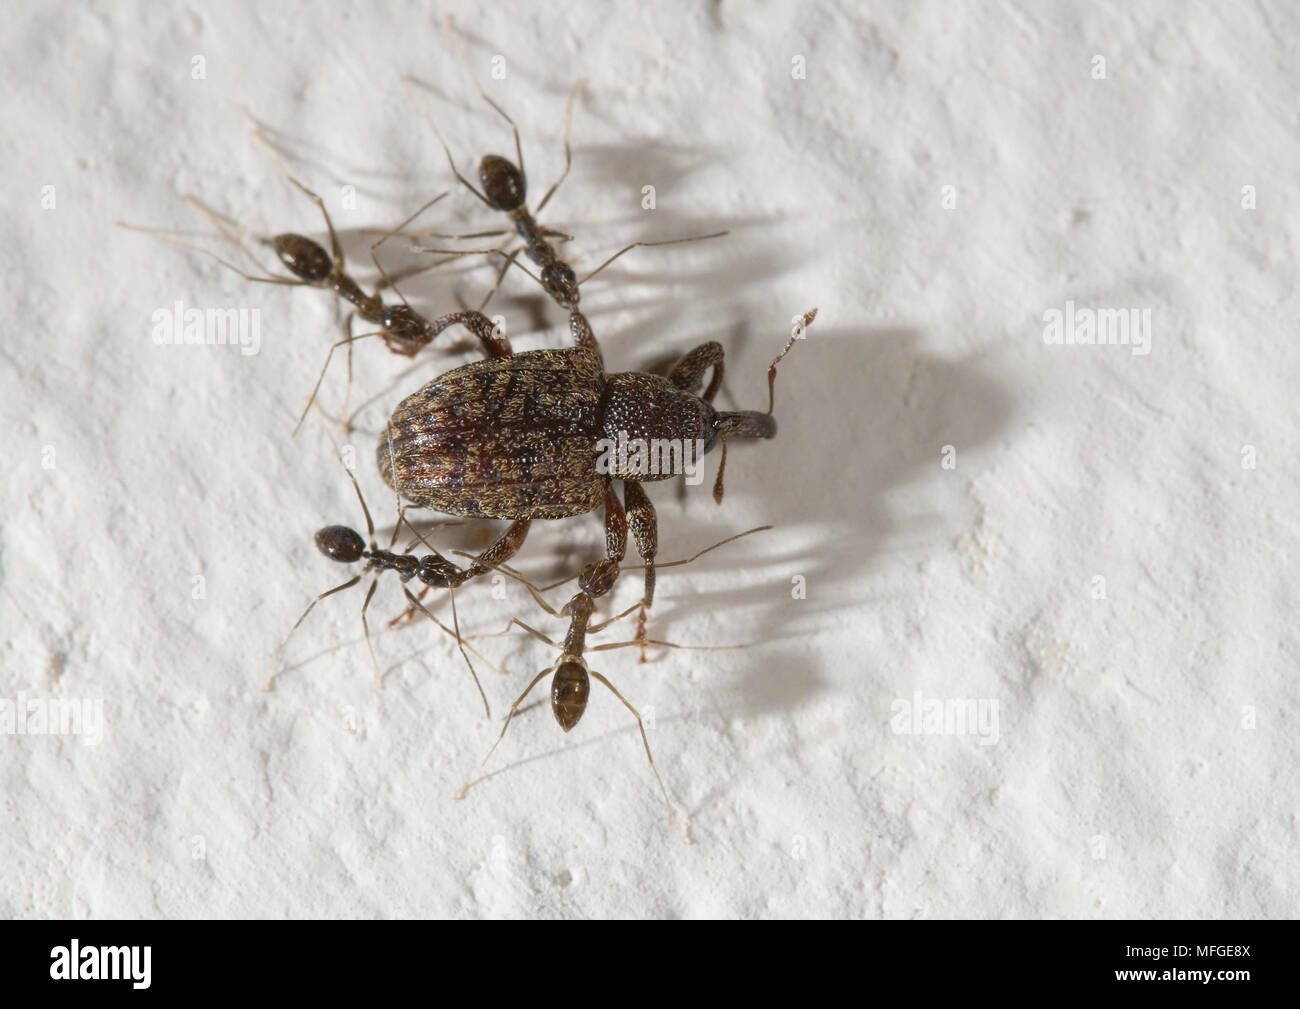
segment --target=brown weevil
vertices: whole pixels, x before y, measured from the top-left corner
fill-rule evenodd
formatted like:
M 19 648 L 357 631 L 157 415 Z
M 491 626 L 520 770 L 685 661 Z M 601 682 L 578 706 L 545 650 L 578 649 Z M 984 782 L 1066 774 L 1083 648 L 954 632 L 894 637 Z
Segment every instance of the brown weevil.
M 460 322 L 479 338 L 487 357 L 443 374 L 398 404 L 379 440 L 375 457 L 383 480 L 411 504 L 458 516 L 512 520 L 508 529 L 471 564 L 448 580 L 452 587 L 509 560 L 523 543 L 532 520 L 568 518 L 605 508 L 606 558 L 584 568 L 579 585 L 594 598 L 607 592 L 616 579 L 630 529 L 647 568 L 637 637 L 644 637 L 645 610 L 653 603 L 657 527 L 655 511 L 641 484 L 680 475 L 680 467 L 645 465 L 660 459 L 682 462 L 721 443 L 723 453 L 714 490 L 715 501 L 722 502 L 727 442 L 733 438 L 772 438 L 777 428 L 772 412 L 776 367 L 817 313 L 815 309 L 803 315 L 795 335 L 769 367 L 769 411 L 718 411 L 711 405 L 723 375 L 723 349 L 718 342 L 706 342 L 683 356 L 665 377 L 645 372 L 605 373 L 598 349 L 585 346 L 514 353 L 487 317 L 473 311 L 457 312 L 433 321 L 435 331 Z M 629 456 L 611 446 L 646 448 Z M 623 483 L 623 502 L 614 491 L 615 480 Z M 703 376 L 712 368 L 711 379 L 701 395 Z

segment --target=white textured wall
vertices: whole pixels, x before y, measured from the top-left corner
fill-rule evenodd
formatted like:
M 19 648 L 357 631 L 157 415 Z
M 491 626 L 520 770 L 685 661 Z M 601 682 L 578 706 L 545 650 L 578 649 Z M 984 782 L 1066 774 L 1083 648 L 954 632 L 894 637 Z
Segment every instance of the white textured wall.
M 575 170 L 545 213 L 588 269 L 623 242 L 731 228 L 720 242 L 633 253 L 583 291 L 611 369 L 646 367 L 714 337 L 729 351 L 724 404 L 762 407 L 766 365 L 797 312 L 822 312 L 778 381 L 779 439 L 732 452 L 722 509 L 700 488 L 654 487 L 664 560 L 762 522 L 778 527 L 662 577 L 650 633 L 688 644 L 751 643 L 743 652 L 603 653 L 594 664 L 648 713 L 658 762 L 699 843 L 684 848 L 667 820 L 629 714 L 596 684 L 585 721 L 565 738 L 539 703 L 517 720 L 484 781 L 459 803 L 450 796 L 491 743 L 511 698 L 551 657 L 521 635 L 481 643 L 507 673 L 486 675 L 494 719 L 487 721 L 448 641 L 426 624 L 375 636 L 389 686 L 374 691 L 354 595 L 322 604 L 293 643 L 276 691 L 258 691 L 268 656 L 308 598 L 343 579 L 310 542 L 317 526 L 360 518 L 322 420 L 288 435 L 338 324 L 327 295 L 247 283 L 206 260 L 113 227 L 116 217 L 204 236 L 212 229 L 179 200 L 192 191 L 257 232 L 321 230 L 318 217 L 247 135 L 239 104 L 276 131 L 291 167 L 326 196 L 359 274 L 370 277 L 362 228 L 390 225 L 451 182 L 441 151 L 398 80 L 411 72 L 435 87 L 434 111 L 465 166 L 510 137 L 471 90 L 427 4 L 25 6 L 8 18 L 0 54 L 0 196 L 7 225 L 0 263 L 7 327 L 0 363 L 4 440 L 1 698 L 102 700 L 103 736 L 0 737 L 0 912 L 7 916 L 1292 916 L 1297 830 L 1295 583 L 1296 519 L 1297 14 L 1291 5 L 1133 4 L 453 4 L 479 78 L 519 122 L 535 195 L 558 173 L 565 94 L 575 76 L 589 80 L 573 124 Z M 412 371 L 380 347 L 357 347 L 355 396 L 379 396 L 355 439 L 360 480 L 382 526 L 394 509 L 369 460 L 375 430 L 396 400 L 468 353 L 428 352 Z M 261 352 L 154 345 L 151 313 L 175 303 L 260 310 Z M 1151 349 L 1046 345 L 1045 312 L 1081 308 L 1150 310 Z M 932 699 L 997 703 L 997 738 L 895 733 L 893 702 Z M 599 552 L 598 518 L 538 529 L 519 560 L 539 578 L 572 571 Z M 496 303 L 519 347 L 564 345 L 563 315 L 519 274 Z M 485 582 L 458 596 L 466 629 L 495 630 L 513 614 L 562 635 L 514 586 L 498 601 Z M 403 287 L 430 314 L 480 297 L 488 273 L 434 272 Z M 489 228 L 492 215 L 459 190 L 430 216 L 442 230 Z M 396 583 L 384 582 L 373 605 L 378 627 L 401 607 Z M 324 405 L 339 406 L 341 370 L 327 382 Z M 658 210 L 641 210 L 641 186 L 656 185 Z M 506 80 L 489 78 L 492 55 L 505 55 Z M 481 532 L 441 532 L 453 547 Z

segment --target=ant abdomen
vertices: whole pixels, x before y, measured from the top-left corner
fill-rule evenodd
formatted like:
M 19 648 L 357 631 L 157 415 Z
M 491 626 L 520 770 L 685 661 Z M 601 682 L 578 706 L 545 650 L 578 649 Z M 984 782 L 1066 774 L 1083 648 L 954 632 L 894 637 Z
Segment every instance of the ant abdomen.
M 568 660 L 560 664 L 553 678 L 551 692 L 552 706 L 554 717 L 564 732 L 569 732 L 579 721 L 587 706 L 590 690 L 590 683 L 588 673 L 584 665 L 579 661 Z
M 343 563 L 353 563 L 361 559 L 366 549 L 366 544 L 360 535 L 354 530 L 345 526 L 331 526 L 320 529 L 315 535 L 316 547 L 328 558 Z
M 319 244 L 303 236 L 291 233 L 275 235 L 269 242 L 283 264 L 298 278 L 308 283 L 319 283 L 329 278 L 333 271 L 333 263 L 331 257 Z
M 480 183 L 488 200 L 494 209 L 509 213 L 523 206 L 526 198 L 526 180 L 521 171 L 506 158 L 496 155 L 487 155 L 481 160 L 479 172 Z

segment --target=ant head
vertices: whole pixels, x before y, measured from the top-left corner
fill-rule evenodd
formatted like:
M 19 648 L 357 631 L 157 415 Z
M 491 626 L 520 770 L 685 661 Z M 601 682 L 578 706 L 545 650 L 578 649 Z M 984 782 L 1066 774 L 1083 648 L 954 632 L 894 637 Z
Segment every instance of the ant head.
M 420 558 L 417 575 L 421 582 L 429 586 L 438 588 L 455 587 L 463 580 L 463 571 L 453 563 L 444 558 L 435 552 Z
M 552 680 L 551 695 L 553 715 L 563 731 L 567 733 L 577 724 L 586 708 L 590 691 L 587 667 L 581 657 L 569 656 L 559 665 Z
M 563 612 L 569 614 L 576 608 L 582 608 L 589 616 L 594 608 L 594 598 L 606 594 L 613 586 L 619 575 L 619 563 L 610 557 L 600 561 L 591 563 L 584 567 L 578 578 L 581 593 L 565 605 Z
M 523 174 L 512 162 L 498 155 L 486 155 L 480 163 L 479 174 L 480 181 L 487 199 L 495 209 L 508 213 L 516 210 L 524 204 L 526 197 L 526 181 Z
M 540 273 L 543 286 L 562 308 L 572 311 L 578 306 L 580 297 L 577 279 L 572 269 L 562 262 L 557 261 L 545 267 Z
M 361 559 L 366 550 L 366 543 L 355 530 L 345 526 L 331 526 L 320 529 L 315 535 L 316 546 L 323 554 L 333 560 L 343 563 L 352 563 Z
M 290 233 L 275 235 L 269 243 L 285 266 L 297 277 L 307 283 L 318 283 L 328 278 L 333 273 L 333 265 L 329 254 L 317 243 L 303 236 Z
M 429 334 L 431 328 L 429 322 L 407 304 L 398 303 L 384 307 L 382 324 L 385 331 L 386 341 L 392 349 L 413 356 L 419 349 L 428 344 L 431 338 Z

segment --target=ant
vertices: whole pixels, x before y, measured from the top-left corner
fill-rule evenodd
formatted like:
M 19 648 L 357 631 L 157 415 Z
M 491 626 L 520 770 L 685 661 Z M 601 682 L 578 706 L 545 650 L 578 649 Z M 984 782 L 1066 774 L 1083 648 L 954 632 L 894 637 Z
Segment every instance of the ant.
M 573 577 L 539 588 L 508 565 L 500 564 L 496 568 L 526 586 L 537 604 L 554 618 L 570 617 L 570 624 L 562 645 L 518 618 L 512 618 L 502 634 L 517 626 L 562 654 L 558 660 L 535 676 L 512 705 L 499 735 L 472 775 L 456 791 L 454 798 L 461 799 L 472 785 L 481 779 L 481 772 L 502 740 L 518 708 L 542 679 L 552 674 L 551 701 L 553 717 L 566 734 L 573 729 L 586 711 L 592 678 L 603 684 L 636 718 L 646 756 L 672 819 L 684 843 L 692 843 L 688 829 L 679 817 L 654 761 L 642 717 L 638 711 L 606 677 L 588 665 L 584 653 L 650 645 L 687 650 L 728 650 L 744 647 L 740 645 L 690 646 L 659 640 L 648 640 L 641 636 L 633 640 L 588 646 L 585 638 L 628 616 L 641 606 L 637 603 L 601 622 L 592 623 L 596 594 L 583 587 L 560 609 L 556 610 L 545 600 L 543 593 L 572 581 Z M 772 529 L 768 524 L 730 536 L 685 559 L 658 564 L 659 569 L 687 565 L 714 550 L 749 535 Z
M 411 606 L 416 607 L 445 633 L 454 638 L 469 670 L 484 706 L 485 716 L 490 717 L 490 708 L 474 666 L 467 653 L 456 613 L 454 590 L 458 567 L 430 547 L 431 553 L 417 557 L 409 551 L 397 553 L 392 550 L 404 522 L 422 543 L 428 544 L 405 516 L 405 507 L 399 507 L 397 521 L 387 548 L 378 548 L 375 539 L 375 530 L 371 515 L 354 475 L 347 471 L 364 515 L 368 537 L 364 538 L 353 528 L 343 525 L 326 526 L 317 531 L 314 538 L 318 550 L 331 560 L 345 564 L 365 563 L 363 570 L 349 580 L 316 596 L 299 617 L 272 655 L 262 690 L 271 691 L 276 674 L 275 666 L 283 650 L 310 613 L 321 600 L 357 585 L 367 572 L 373 575 L 361 608 L 361 619 L 367 645 L 375 672 L 375 689 L 383 689 L 384 681 L 373 646 L 366 614 L 381 575 L 386 571 L 396 572 L 402 584 L 403 592 Z M 449 628 L 436 618 L 405 585 L 414 577 L 427 586 L 449 588 L 451 597 L 453 628 Z
M 329 252 L 315 241 L 300 234 L 286 232 L 258 239 L 273 250 L 291 276 L 276 274 L 264 269 L 240 237 L 238 225 L 188 193 L 182 199 L 210 219 L 224 238 L 233 244 L 263 271 L 261 275 L 252 274 L 210 250 L 155 230 L 117 220 L 118 226 L 145 233 L 179 247 L 205 254 L 250 282 L 313 287 L 330 291 L 353 306 L 343 323 L 344 338 L 331 345 L 313 390 L 292 432 L 296 435 L 318 394 L 335 351 L 348 346 L 348 385 L 352 384 L 351 345 L 358 340 L 379 336 L 393 352 L 412 358 L 447 327 L 462 322 L 481 336 L 486 320 L 462 318 L 464 313 L 453 313 L 432 321 L 415 310 L 397 288 L 397 281 L 431 268 L 425 265 L 390 276 L 378 260 L 377 249 L 448 195 L 445 191 L 431 199 L 369 246 L 370 257 L 382 279 L 369 295 L 347 271 L 343 249 L 322 198 L 288 172 L 246 108 L 242 110 L 254 139 L 264 148 L 284 178 L 317 205 L 324 219 L 330 246 Z M 353 334 L 352 325 L 356 317 L 380 328 L 372 332 Z M 401 302 L 387 304 L 381 295 L 385 288 L 392 288 Z M 432 265 L 441 266 L 457 256 L 449 256 Z
M 478 168 L 481 191 L 458 170 L 447 142 L 416 91 L 418 81 L 406 75 L 402 81 L 438 137 L 454 177 L 488 207 L 509 216 L 524 246 L 509 254 L 503 249 L 462 250 L 414 245 L 414 251 L 451 255 L 489 254 L 505 259 L 496 281 L 478 309 L 484 310 L 512 264 L 528 273 L 562 309 L 570 313 L 570 332 L 577 345 L 599 351 L 594 332 L 580 308 L 580 287 L 628 251 L 640 247 L 664 246 L 721 237 L 728 231 L 663 241 L 637 241 L 610 256 L 579 282 L 573 268 L 563 260 L 548 238 L 571 239 L 565 233 L 541 226 L 537 218 L 568 175 L 572 164 L 570 136 L 574 103 L 585 82 L 579 78 L 571 90 L 566 109 L 564 141 L 565 166 L 559 178 L 546 192 L 534 211 L 529 211 L 526 200 L 527 186 L 519 130 L 512 118 L 480 87 L 470 68 L 450 14 L 444 16 L 444 29 L 452 41 L 459 60 L 481 98 L 509 124 L 514 137 L 517 163 L 497 154 L 484 155 Z M 501 230 L 461 235 L 433 235 L 440 238 L 463 239 L 509 234 Z M 540 271 L 536 275 L 516 260 L 520 251 L 524 251 Z

